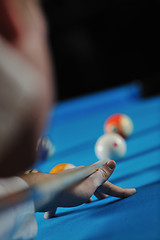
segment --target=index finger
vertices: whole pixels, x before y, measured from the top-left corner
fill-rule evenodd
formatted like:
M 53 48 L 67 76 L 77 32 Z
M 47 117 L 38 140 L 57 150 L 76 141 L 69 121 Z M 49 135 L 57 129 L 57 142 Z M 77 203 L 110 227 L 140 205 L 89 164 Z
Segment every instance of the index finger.
M 98 188 L 97 190 L 101 192 L 115 197 L 124 198 L 128 197 L 136 193 L 136 189 L 134 188 L 122 188 L 109 182 L 110 181 L 106 181 L 104 184 L 99 187 Z

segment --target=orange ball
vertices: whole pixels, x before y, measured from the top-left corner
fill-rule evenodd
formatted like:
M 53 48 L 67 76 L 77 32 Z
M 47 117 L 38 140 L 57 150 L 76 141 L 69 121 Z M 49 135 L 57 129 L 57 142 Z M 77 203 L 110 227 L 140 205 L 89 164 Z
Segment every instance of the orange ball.
M 53 169 L 49 172 L 52 174 L 60 172 L 64 170 L 75 168 L 75 165 L 67 163 L 62 163 L 60 164 L 59 164 L 52 168 Z
M 133 125 L 132 121 L 127 115 L 123 114 L 113 114 L 106 120 L 104 125 L 104 129 L 106 133 L 116 133 L 120 135 L 124 138 L 127 138 L 132 134 L 133 130 Z

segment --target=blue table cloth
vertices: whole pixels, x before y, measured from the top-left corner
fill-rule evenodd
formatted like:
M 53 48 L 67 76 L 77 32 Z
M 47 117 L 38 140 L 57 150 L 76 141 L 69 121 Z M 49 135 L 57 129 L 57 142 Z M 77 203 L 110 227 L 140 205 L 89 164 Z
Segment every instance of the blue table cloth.
M 38 234 L 36 240 L 59 240 L 63 239 L 78 240 L 91 240 L 102 239 L 115 240 L 119 239 L 130 240 L 156 240 L 160 239 L 160 96 L 144 99 L 141 96 L 141 87 L 135 83 L 110 90 L 63 102 L 56 105 L 49 115 L 47 125 L 44 131 L 51 139 L 55 146 L 55 154 L 44 162 L 36 166 L 40 171 L 49 172 L 56 164 L 65 162 L 73 164 L 77 166 L 82 165 L 88 165 L 98 160 L 97 159 L 94 152 L 94 146 L 97 138 L 104 134 L 104 123 L 107 117 L 114 113 L 123 113 L 130 116 L 134 125 L 134 131 L 131 137 L 126 140 L 127 150 L 125 157 L 118 161 L 116 169 L 110 179 L 111 182 L 122 187 L 136 187 L 137 193 L 130 197 L 123 200 L 113 197 L 98 201 L 94 196 L 92 203 L 72 208 L 59 208 L 55 218 L 45 220 L 42 213 L 37 213 L 36 216 L 38 224 Z

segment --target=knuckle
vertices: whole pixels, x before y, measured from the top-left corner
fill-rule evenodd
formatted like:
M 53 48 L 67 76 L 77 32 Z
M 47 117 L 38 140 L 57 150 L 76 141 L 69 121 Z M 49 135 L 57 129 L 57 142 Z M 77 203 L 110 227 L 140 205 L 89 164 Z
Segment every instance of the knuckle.
M 122 198 L 125 198 L 129 196 L 127 192 L 127 189 L 124 188 L 122 191 Z
M 104 179 L 108 178 L 110 174 L 109 173 L 105 168 L 101 167 L 99 170 L 99 171 L 101 175 Z
M 122 191 L 122 198 L 125 198 L 126 196 L 126 190 L 124 188 Z

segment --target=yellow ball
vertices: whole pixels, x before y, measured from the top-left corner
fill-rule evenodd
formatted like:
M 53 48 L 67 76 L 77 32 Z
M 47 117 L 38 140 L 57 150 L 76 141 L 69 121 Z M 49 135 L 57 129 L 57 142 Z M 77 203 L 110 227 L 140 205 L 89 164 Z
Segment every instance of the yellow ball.
M 52 174 L 60 172 L 64 170 L 75 168 L 75 165 L 67 163 L 62 163 L 60 164 L 59 164 L 52 168 L 53 169 L 49 172 Z

